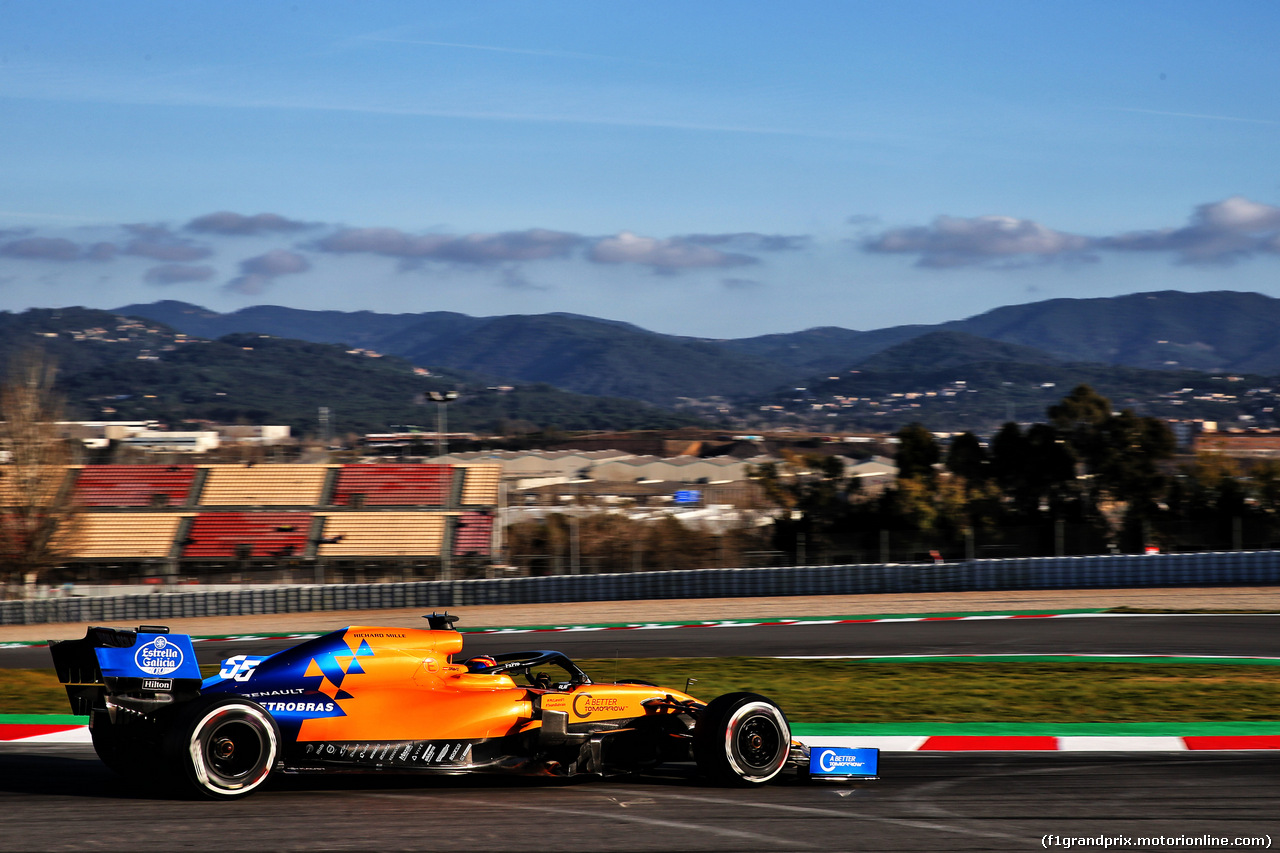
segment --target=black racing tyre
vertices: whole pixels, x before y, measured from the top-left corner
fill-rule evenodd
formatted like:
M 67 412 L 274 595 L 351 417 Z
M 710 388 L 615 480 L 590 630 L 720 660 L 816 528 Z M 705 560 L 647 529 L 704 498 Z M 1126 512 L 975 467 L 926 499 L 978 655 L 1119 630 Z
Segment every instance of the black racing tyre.
M 700 772 L 713 781 L 721 784 L 744 785 L 762 784 L 776 777 L 784 767 L 790 752 L 790 727 L 780 708 L 766 697 L 751 693 L 732 693 L 715 698 L 699 716 L 693 734 L 693 754 Z
M 183 708 L 175 718 L 166 738 L 166 752 L 174 776 L 188 783 L 193 791 L 210 799 L 225 800 L 246 796 L 261 786 L 275 767 L 280 755 L 281 740 L 278 728 L 271 716 L 260 704 L 238 696 L 207 696 L 198 699 Z

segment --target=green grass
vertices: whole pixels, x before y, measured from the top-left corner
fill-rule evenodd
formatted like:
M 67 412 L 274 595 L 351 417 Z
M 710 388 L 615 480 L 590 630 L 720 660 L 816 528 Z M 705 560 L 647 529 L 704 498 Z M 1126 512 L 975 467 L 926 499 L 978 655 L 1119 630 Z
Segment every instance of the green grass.
M 1102 612 L 1114 614 L 1125 614 L 1174 615 L 1197 614 L 1212 615 L 1216 614 L 1233 615 L 1270 615 L 1275 613 L 1277 609 L 1236 608 L 1150 608 L 1126 606 L 1111 607 Z
M 0 671 L 0 714 L 70 714 L 71 710 L 65 690 L 59 682 L 53 670 L 7 669 Z
M 700 679 L 688 692 L 702 699 L 741 689 L 761 693 L 777 701 L 796 722 L 1108 722 L 1274 721 L 1280 719 L 1280 667 L 1196 664 L 1038 663 L 868 663 L 852 661 L 786 661 L 752 658 L 717 659 L 594 660 L 578 662 L 598 680 L 635 677 L 682 690 L 688 677 Z
M 844 661 L 787 661 L 753 658 L 718 659 L 640 659 L 579 661 L 598 682 L 634 677 L 682 690 L 688 677 L 698 678 L 689 693 L 702 699 L 742 690 L 765 694 L 779 703 L 793 721 L 804 723 L 1020 722 L 1024 723 L 1266 721 L 1280 720 L 1280 667 L 1197 664 L 1041 663 L 896 663 Z M 67 699 L 52 670 L 0 670 L 0 714 L 69 713 Z

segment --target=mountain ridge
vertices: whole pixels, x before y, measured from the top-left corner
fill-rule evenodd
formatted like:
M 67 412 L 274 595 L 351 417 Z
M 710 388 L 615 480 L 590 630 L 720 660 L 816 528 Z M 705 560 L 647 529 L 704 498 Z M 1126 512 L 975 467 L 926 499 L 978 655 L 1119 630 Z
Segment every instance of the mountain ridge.
M 1115 297 L 1066 297 L 994 308 L 971 317 L 932 325 L 910 324 L 863 331 L 829 326 L 736 339 L 679 336 L 650 331 L 628 323 L 565 312 L 477 317 L 449 312 L 390 314 L 304 310 L 277 306 L 254 306 L 224 315 L 174 300 L 125 306 L 117 312 L 150 318 L 190 333 L 214 337 L 233 332 L 255 331 L 306 340 L 362 346 L 417 361 L 527 381 L 546 382 L 580 393 L 609 393 L 669 406 L 676 399 L 749 393 L 851 368 L 890 348 L 942 331 L 960 333 L 1002 344 L 1029 347 L 1062 361 L 1093 362 L 1157 370 L 1239 371 L 1259 374 L 1280 373 L 1280 344 L 1271 330 L 1280 327 L 1280 300 L 1257 293 L 1229 291 L 1150 291 Z M 958 350 L 950 359 L 986 360 L 993 350 L 971 339 L 955 339 Z M 976 352 L 966 355 L 962 341 Z

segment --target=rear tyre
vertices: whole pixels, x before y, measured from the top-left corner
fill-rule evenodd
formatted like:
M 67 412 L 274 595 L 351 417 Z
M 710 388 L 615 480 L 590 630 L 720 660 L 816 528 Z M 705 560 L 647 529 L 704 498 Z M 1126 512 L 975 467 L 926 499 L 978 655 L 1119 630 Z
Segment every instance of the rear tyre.
M 698 720 L 693 733 L 693 752 L 699 770 L 711 780 L 719 784 L 740 785 L 762 784 L 776 777 L 786 764 L 790 750 L 790 728 L 780 708 L 769 699 L 754 693 L 732 693 L 715 698 L 706 708 Z
M 188 783 L 193 791 L 210 799 L 227 800 L 246 796 L 261 786 L 274 768 L 280 753 L 280 737 L 278 729 L 270 714 L 259 704 L 236 696 L 210 696 L 199 699 L 182 709 L 170 730 L 166 749 L 175 776 Z

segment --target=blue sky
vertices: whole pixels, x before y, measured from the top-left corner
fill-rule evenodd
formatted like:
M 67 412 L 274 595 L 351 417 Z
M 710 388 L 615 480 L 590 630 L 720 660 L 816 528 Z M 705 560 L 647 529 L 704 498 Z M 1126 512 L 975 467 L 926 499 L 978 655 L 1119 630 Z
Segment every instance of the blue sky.
M 568 311 L 634 322 L 659 332 L 734 338 L 831 324 L 864 329 L 969 316 L 1006 303 L 1156 290 L 1253 290 L 1280 297 L 1280 65 L 1274 58 L 1280 10 L 1275 2 L 877 3 L 77 3 L 0 1 L 0 309 L 182 300 L 225 311 L 255 304 L 392 312 L 450 310 L 479 315 Z

